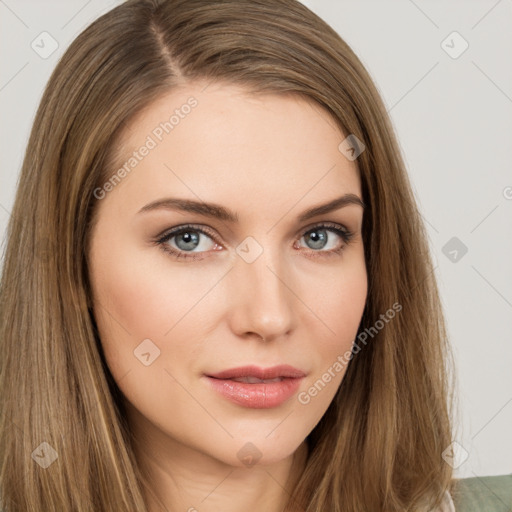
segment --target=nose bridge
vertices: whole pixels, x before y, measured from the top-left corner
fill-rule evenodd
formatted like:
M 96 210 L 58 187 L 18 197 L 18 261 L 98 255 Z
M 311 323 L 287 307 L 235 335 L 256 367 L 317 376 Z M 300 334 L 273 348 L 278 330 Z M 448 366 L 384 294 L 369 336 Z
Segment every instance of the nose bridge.
M 240 335 L 249 332 L 255 333 L 266 339 L 273 338 L 288 333 L 295 325 L 294 297 L 291 291 L 293 283 L 288 282 L 291 278 L 282 252 L 276 247 L 258 245 L 252 240 L 248 240 L 246 245 L 242 244 L 238 247 L 233 278 L 236 282 L 235 311 L 234 315 L 235 329 Z

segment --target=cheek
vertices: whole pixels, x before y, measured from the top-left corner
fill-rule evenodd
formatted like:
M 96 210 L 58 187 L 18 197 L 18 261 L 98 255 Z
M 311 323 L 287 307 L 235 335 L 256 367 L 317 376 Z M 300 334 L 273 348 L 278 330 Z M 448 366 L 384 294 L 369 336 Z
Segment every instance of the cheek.
M 192 359 L 200 349 L 194 339 L 201 340 L 200 332 L 217 313 L 215 302 L 204 300 L 209 291 L 223 275 L 216 272 L 188 272 L 180 268 L 171 269 L 164 258 L 148 259 L 143 257 L 133 249 L 115 253 L 115 249 L 96 253 L 94 261 L 96 265 L 91 269 L 91 281 L 94 299 L 94 312 L 104 353 L 113 375 L 123 375 L 128 371 L 141 365 L 133 353 L 144 340 L 150 339 L 161 352 L 154 366 L 173 366 L 168 359 L 171 352 L 174 360 Z
M 208 289 L 210 279 L 199 278 L 178 268 L 171 271 L 163 258 L 144 258 L 143 254 L 137 257 L 137 251 L 132 248 L 114 261 L 98 254 L 96 260 L 98 264 L 92 275 L 94 296 L 100 316 L 111 316 L 128 332 L 136 336 L 161 337 L 198 302 Z
M 119 257 L 115 263 L 98 255 L 97 266 L 91 276 L 94 294 L 94 312 L 105 359 L 113 377 L 126 399 L 154 420 L 170 426 L 173 422 L 172 416 L 162 408 L 162 404 L 173 404 L 173 411 L 180 411 L 180 417 L 185 418 L 190 414 L 190 399 L 179 383 L 189 387 L 187 380 L 195 359 L 203 348 L 200 341 L 204 338 L 197 329 L 205 329 L 201 320 L 206 320 L 205 310 L 199 301 L 213 284 L 210 279 L 202 280 L 180 270 L 162 269 L 156 261 L 150 266 L 134 257 Z M 208 314 L 215 315 L 212 303 L 207 302 L 211 309 Z
M 315 298 L 320 317 L 333 336 L 326 338 L 326 349 L 329 351 L 343 349 L 351 345 L 356 335 L 366 302 L 368 289 L 366 268 L 362 252 L 356 255 L 342 267 L 340 271 L 331 274 L 323 293 Z
M 311 336 L 311 340 L 316 340 L 314 347 L 310 347 L 310 353 L 317 357 L 314 374 L 309 377 L 304 394 L 298 397 L 301 404 L 305 405 L 310 403 L 320 411 L 328 406 L 341 383 L 351 357 L 351 351 L 357 335 L 358 329 L 367 299 L 367 274 L 362 253 L 349 262 L 338 272 L 333 272 L 323 293 L 316 295 L 313 299 L 316 305 L 315 309 L 321 322 L 317 323 L 318 336 Z M 320 336 L 320 331 L 328 335 Z

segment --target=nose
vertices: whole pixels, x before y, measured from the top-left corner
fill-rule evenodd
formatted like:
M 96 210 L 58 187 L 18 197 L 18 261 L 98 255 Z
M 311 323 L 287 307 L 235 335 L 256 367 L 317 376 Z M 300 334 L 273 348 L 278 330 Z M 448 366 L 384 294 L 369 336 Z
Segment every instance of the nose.
M 265 250 L 256 260 L 249 263 L 240 257 L 236 258 L 233 269 L 229 274 L 229 317 L 232 331 L 240 337 L 247 338 L 251 336 L 260 337 L 267 341 L 275 340 L 289 335 L 296 327 L 298 318 L 296 309 L 298 301 L 293 292 L 293 280 L 289 265 L 285 263 L 284 258 L 275 251 Z

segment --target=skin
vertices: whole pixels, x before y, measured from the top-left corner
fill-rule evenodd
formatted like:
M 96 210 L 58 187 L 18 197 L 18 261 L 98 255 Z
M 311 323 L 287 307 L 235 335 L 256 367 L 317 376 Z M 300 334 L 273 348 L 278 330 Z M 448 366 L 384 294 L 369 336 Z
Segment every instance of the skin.
M 347 159 L 337 148 L 345 137 L 328 113 L 316 104 L 295 95 L 256 95 L 234 85 L 192 83 L 173 90 L 137 116 L 123 135 L 121 165 L 173 111 L 193 96 L 198 103 L 98 205 L 98 221 L 93 230 L 89 259 L 94 311 L 107 364 L 124 396 L 128 420 L 136 440 L 136 456 L 148 474 L 156 497 L 148 496 L 151 511 L 230 512 L 249 510 L 281 511 L 305 465 L 308 449 L 305 439 L 325 413 L 342 381 L 345 367 L 306 405 L 299 402 L 297 393 L 279 407 L 255 410 L 234 404 L 210 388 L 204 374 L 250 364 L 266 367 L 287 363 L 307 373 L 298 392 L 306 392 L 353 344 L 367 297 L 367 279 L 361 231 L 364 208 L 354 203 L 302 222 L 297 219 L 305 210 L 351 192 L 361 198 L 361 185 L 356 163 Z M 145 204 L 168 197 L 214 202 L 238 213 L 237 224 L 191 212 L 161 209 L 138 213 Z M 189 223 L 211 230 L 215 237 L 192 230 L 201 242 L 195 247 L 178 236 L 165 244 L 199 259 L 178 259 L 154 241 L 171 229 Z M 144 339 L 150 339 L 161 354 L 146 367 L 133 353 Z M 249 467 L 236 453 L 249 442 L 256 447 L 261 458 Z M 255 240 L 249 251 L 250 255 L 260 246 L 263 252 L 250 264 L 236 250 L 248 236 Z M 325 221 L 353 232 L 349 244 L 328 228 L 313 229 Z

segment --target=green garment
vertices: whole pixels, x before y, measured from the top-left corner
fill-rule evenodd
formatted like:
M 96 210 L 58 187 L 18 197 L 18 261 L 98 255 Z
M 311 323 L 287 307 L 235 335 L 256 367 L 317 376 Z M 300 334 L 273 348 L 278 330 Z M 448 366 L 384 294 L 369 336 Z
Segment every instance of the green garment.
M 456 480 L 451 491 L 451 495 L 454 502 L 456 512 L 512 512 L 512 474 L 507 475 L 475 477 Z

